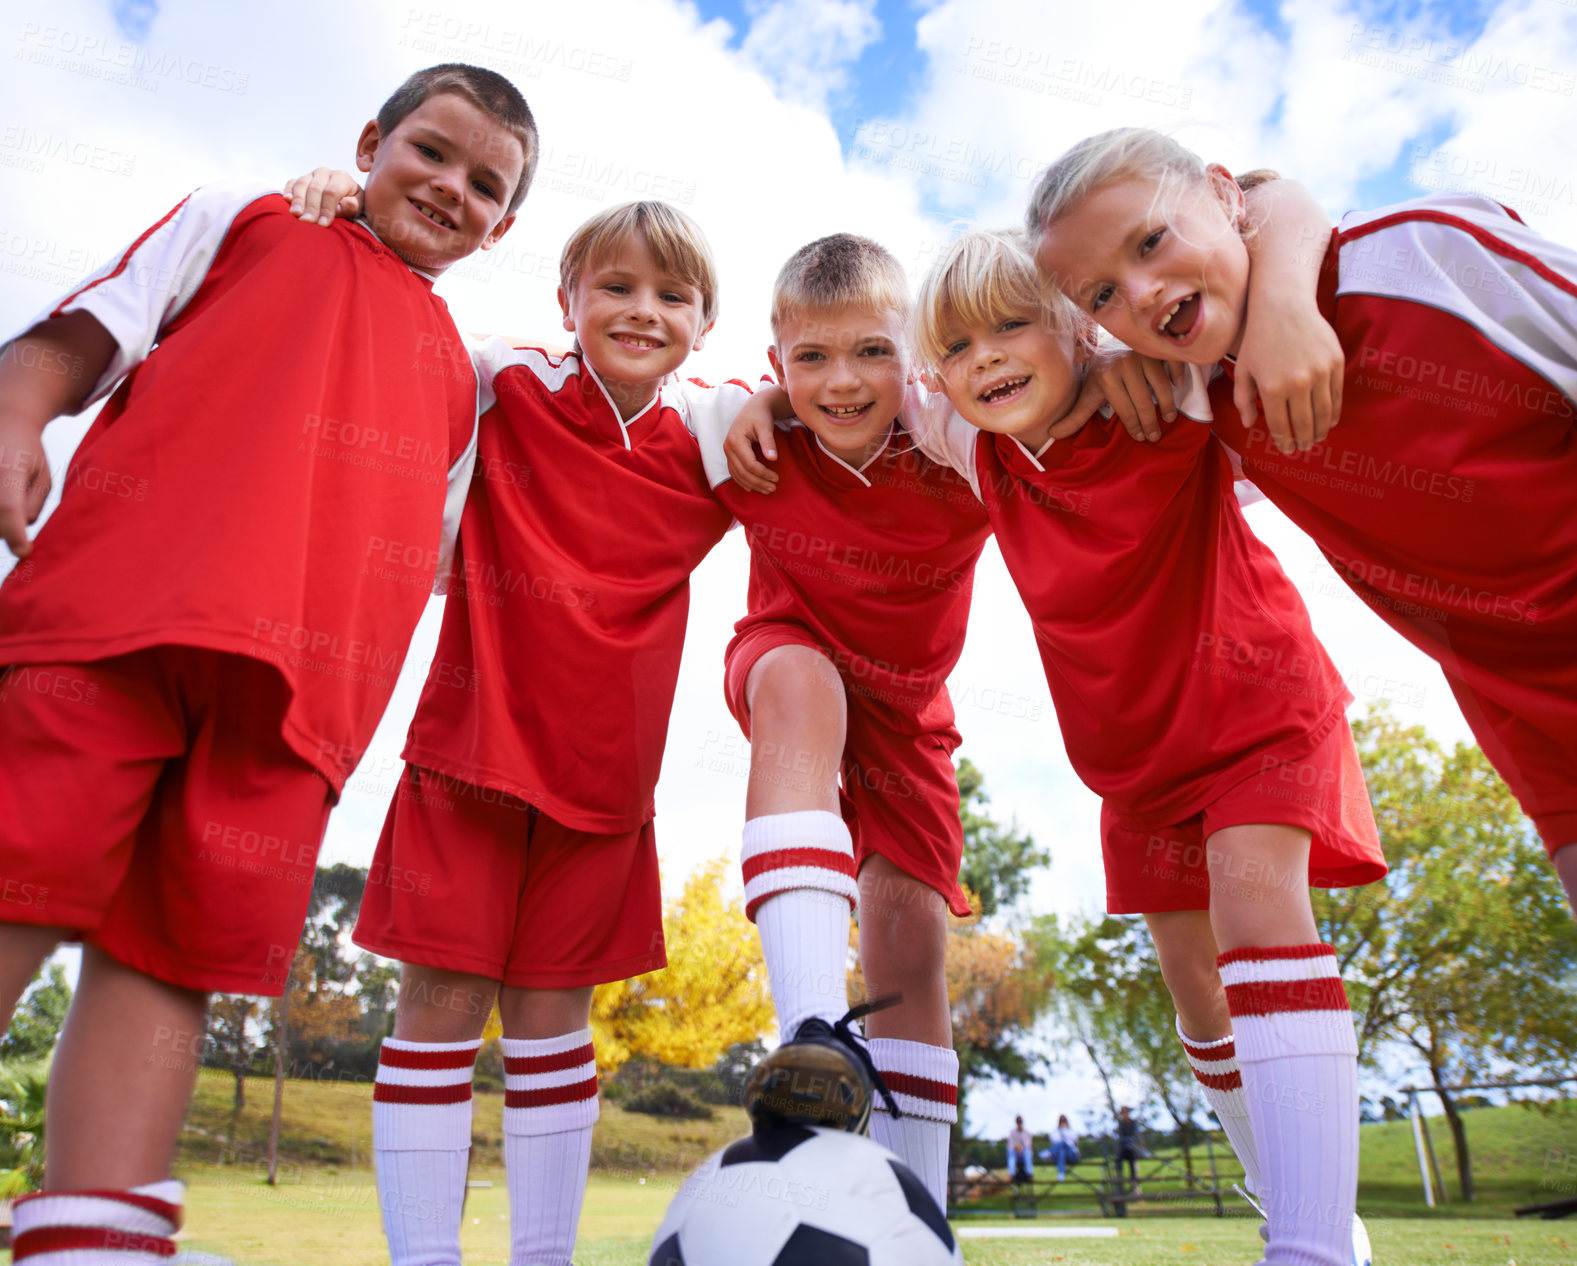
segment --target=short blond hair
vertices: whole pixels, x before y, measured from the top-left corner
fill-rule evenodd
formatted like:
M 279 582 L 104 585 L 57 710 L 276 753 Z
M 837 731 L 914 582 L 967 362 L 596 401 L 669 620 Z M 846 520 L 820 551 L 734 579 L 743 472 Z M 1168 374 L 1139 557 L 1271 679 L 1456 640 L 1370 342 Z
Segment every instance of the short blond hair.
M 812 242 L 796 251 L 783 266 L 775 280 L 771 300 L 771 322 L 774 338 L 789 315 L 804 311 L 842 309 L 895 310 L 907 321 L 910 309 L 908 282 L 900 263 L 889 251 L 871 239 L 841 232 Z
M 1041 286 L 1027 236 L 1014 230 L 971 230 L 947 246 L 921 284 L 915 302 L 913 338 L 919 358 L 932 370 L 940 369 L 947 352 L 945 342 L 950 324 L 993 325 L 1016 316 L 1032 316 L 1051 328 L 1059 330 L 1075 329 L 1083 318 L 1066 298 Z
M 711 249 L 701 229 L 688 215 L 667 203 L 653 200 L 627 202 L 600 212 L 586 220 L 572 233 L 561 254 L 560 281 L 566 292 L 572 292 L 583 272 L 639 235 L 658 266 L 678 280 L 697 288 L 702 298 L 702 328 L 710 326 L 716 319 L 718 308 L 717 271 Z

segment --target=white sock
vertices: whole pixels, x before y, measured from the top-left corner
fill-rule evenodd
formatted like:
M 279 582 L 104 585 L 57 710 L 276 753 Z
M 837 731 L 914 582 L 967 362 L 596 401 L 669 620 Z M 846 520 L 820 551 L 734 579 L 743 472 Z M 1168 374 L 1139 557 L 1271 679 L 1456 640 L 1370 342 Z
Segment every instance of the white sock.
M 874 1063 L 904 1116 L 895 1119 L 887 1110 L 878 1090 L 869 1128 L 873 1139 L 895 1153 L 920 1178 L 945 1215 L 947 1204 L 947 1184 L 951 1126 L 957 1119 L 958 1057 L 952 1048 L 899 1039 L 871 1038 L 868 1044 Z
M 172 1238 L 181 1224 L 184 1187 L 180 1181 L 170 1180 L 117 1192 L 42 1192 L 19 1198 L 13 1206 L 12 1261 L 30 1266 L 162 1266 L 175 1248 Z
M 373 1142 L 382 1217 L 393 1266 L 460 1266 L 459 1237 L 471 1140 L 473 1069 L 481 1040 L 455 1043 L 424 1043 L 386 1037 L 382 1045 L 374 1092 Z
M 787 1041 L 805 1019 L 815 1016 L 835 1022 L 848 1010 L 846 977 L 851 913 L 857 898 L 852 841 L 848 828 L 837 814 L 826 811 L 802 811 L 758 817 L 746 823 L 743 834 L 742 857 L 747 916 L 758 925 L 781 1036 Z
M 590 1028 L 547 1039 L 502 1039 L 506 1077 L 504 1121 L 505 1153 L 511 1212 L 511 1266 L 570 1266 L 587 1179 L 593 1126 L 599 1115 L 598 1084 Z
M 1259 1166 L 1247 1101 L 1243 1092 L 1240 1066 L 1237 1059 L 1233 1035 L 1211 1041 L 1199 1042 L 1184 1033 L 1180 1017 L 1176 1021 L 1176 1031 L 1195 1076 L 1208 1103 L 1220 1121 L 1231 1145 L 1245 1172 L 1244 1187 L 1253 1195 L 1258 1196 L 1261 1189 Z
M 1243 1084 L 1259 1158 L 1269 1234 L 1265 1260 L 1281 1266 L 1350 1266 L 1358 1166 L 1357 1048 L 1352 1019 L 1333 949 L 1320 943 L 1289 947 L 1247 947 L 1221 955 L 1218 962 L 1233 1019 Z

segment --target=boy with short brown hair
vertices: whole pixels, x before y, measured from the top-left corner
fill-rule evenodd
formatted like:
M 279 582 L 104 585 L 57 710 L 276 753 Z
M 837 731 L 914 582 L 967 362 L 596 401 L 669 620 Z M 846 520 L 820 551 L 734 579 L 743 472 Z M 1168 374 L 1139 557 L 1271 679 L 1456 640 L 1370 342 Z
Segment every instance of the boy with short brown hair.
M 317 230 L 296 222 L 284 200 L 258 186 L 214 185 L 195 191 L 13 343 L 0 360 L 0 445 L 22 477 L 0 486 L 0 534 L 23 561 L 0 590 L 0 870 L 48 896 L 0 906 L 0 1016 L 7 1018 L 40 962 L 64 938 L 85 941 L 80 983 L 52 1068 L 45 1192 L 17 1203 L 13 1251 L 17 1260 L 69 1250 L 74 1262 L 126 1266 L 173 1255 L 182 1186 L 168 1177 L 196 1071 L 209 991 L 280 995 L 298 941 L 327 814 L 372 736 L 455 525 L 474 453 L 476 380 L 433 279 L 508 230 L 538 150 L 529 108 L 506 79 L 478 67 L 446 66 L 416 76 L 361 133 L 357 164 L 368 173 L 366 220 Z M 74 455 L 61 505 L 33 543 L 25 534 L 49 487 L 39 436 L 52 416 L 78 410 L 115 390 Z M 377 557 L 393 538 L 417 545 L 417 565 L 385 576 Z M 35 688 L 43 675 L 82 686 L 65 694 Z M 61 361 L 85 366 L 81 377 L 49 372 Z M 398 464 L 379 457 L 381 439 L 395 443 Z

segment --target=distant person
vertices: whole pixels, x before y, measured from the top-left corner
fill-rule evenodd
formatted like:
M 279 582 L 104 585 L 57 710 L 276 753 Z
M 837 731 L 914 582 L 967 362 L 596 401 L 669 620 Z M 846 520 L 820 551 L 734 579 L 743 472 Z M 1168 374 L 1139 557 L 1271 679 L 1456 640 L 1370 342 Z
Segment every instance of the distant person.
M 1052 1134 L 1050 1148 L 1045 1155 L 1056 1164 L 1058 1182 L 1065 1180 L 1067 1166 L 1079 1163 L 1080 1157 L 1077 1147 L 1077 1135 L 1071 1128 L 1068 1117 L 1064 1114 L 1059 1116 L 1056 1128 Z
M 1127 1161 L 1134 1193 L 1138 1195 L 1141 1191 L 1136 1168 L 1136 1160 L 1149 1156 L 1140 1139 L 1139 1124 L 1132 1116 L 1128 1107 L 1119 1108 L 1117 1125 L 1118 1159 L 1117 1169 L 1120 1176 L 1122 1162 Z
M 1025 1130 L 1022 1116 L 1016 1116 L 1015 1127 L 1010 1133 L 1007 1140 L 1007 1159 L 1011 1177 L 1015 1184 L 1033 1181 L 1033 1143 L 1031 1134 Z

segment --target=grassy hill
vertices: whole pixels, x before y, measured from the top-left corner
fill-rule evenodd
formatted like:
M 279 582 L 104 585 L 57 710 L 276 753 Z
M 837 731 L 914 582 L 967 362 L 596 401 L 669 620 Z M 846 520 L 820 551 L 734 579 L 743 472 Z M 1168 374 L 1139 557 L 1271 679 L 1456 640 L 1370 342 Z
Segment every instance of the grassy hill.
M 593 1141 L 592 1168 L 611 1177 L 675 1174 L 693 1169 L 705 1156 L 749 1130 L 743 1110 L 719 1107 L 713 1120 L 677 1121 L 632 1113 L 605 1101 Z M 364 1081 L 336 1081 L 287 1080 L 282 1114 L 280 1155 L 283 1162 L 295 1167 L 365 1168 L 371 1164 L 371 1083 Z M 272 1110 L 273 1081 L 265 1078 L 247 1078 L 244 1108 L 234 1124 L 234 1146 L 230 1148 L 234 1078 L 227 1073 L 204 1069 L 200 1075 L 181 1144 L 180 1160 L 207 1165 L 225 1160 L 253 1166 L 266 1154 Z M 502 1094 L 477 1094 L 473 1119 L 473 1169 L 502 1169 Z
M 1546 1111 L 1522 1106 L 1474 1110 L 1465 1116 L 1480 1198 L 1470 1206 L 1456 1200 L 1455 1158 L 1443 1118 L 1432 1121 L 1435 1148 L 1452 1197 L 1437 1212 L 1446 1216 L 1504 1217 L 1513 1206 L 1577 1195 L 1577 1102 L 1566 1102 Z M 749 1130 L 742 1110 L 720 1108 L 712 1121 L 672 1121 L 630 1112 L 606 1102 L 594 1136 L 592 1160 L 594 1171 L 609 1179 L 676 1175 L 692 1169 L 705 1155 Z M 286 1082 L 281 1157 L 290 1168 L 366 1169 L 370 1164 L 371 1088 L 370 1083 L 294 1080 Z M 205 1070 L 198 1082 L 180 1158 L 188 1164 L 210 1165 L 228 1158 L 231 1164 L 256 1167 L 266 1153 L 273 1087 L 270 1079 L 248 1079 L 245 1108 L 236 1123 L 234 1149 L 227 1153 L 234 1082 L 229 1075 Z M 1409 1122 L 1403 1121 L 1363 1126 L 1359 1206 L 1368 1215 L 1414 1215 L 1425 1210 Z M 473 1132 L 473 1169 L 479 1172 L 501 1169 L 502 1095 L 477 1095 Z M 1067 1204 L 1093 1203 L 1069 1189 Z

